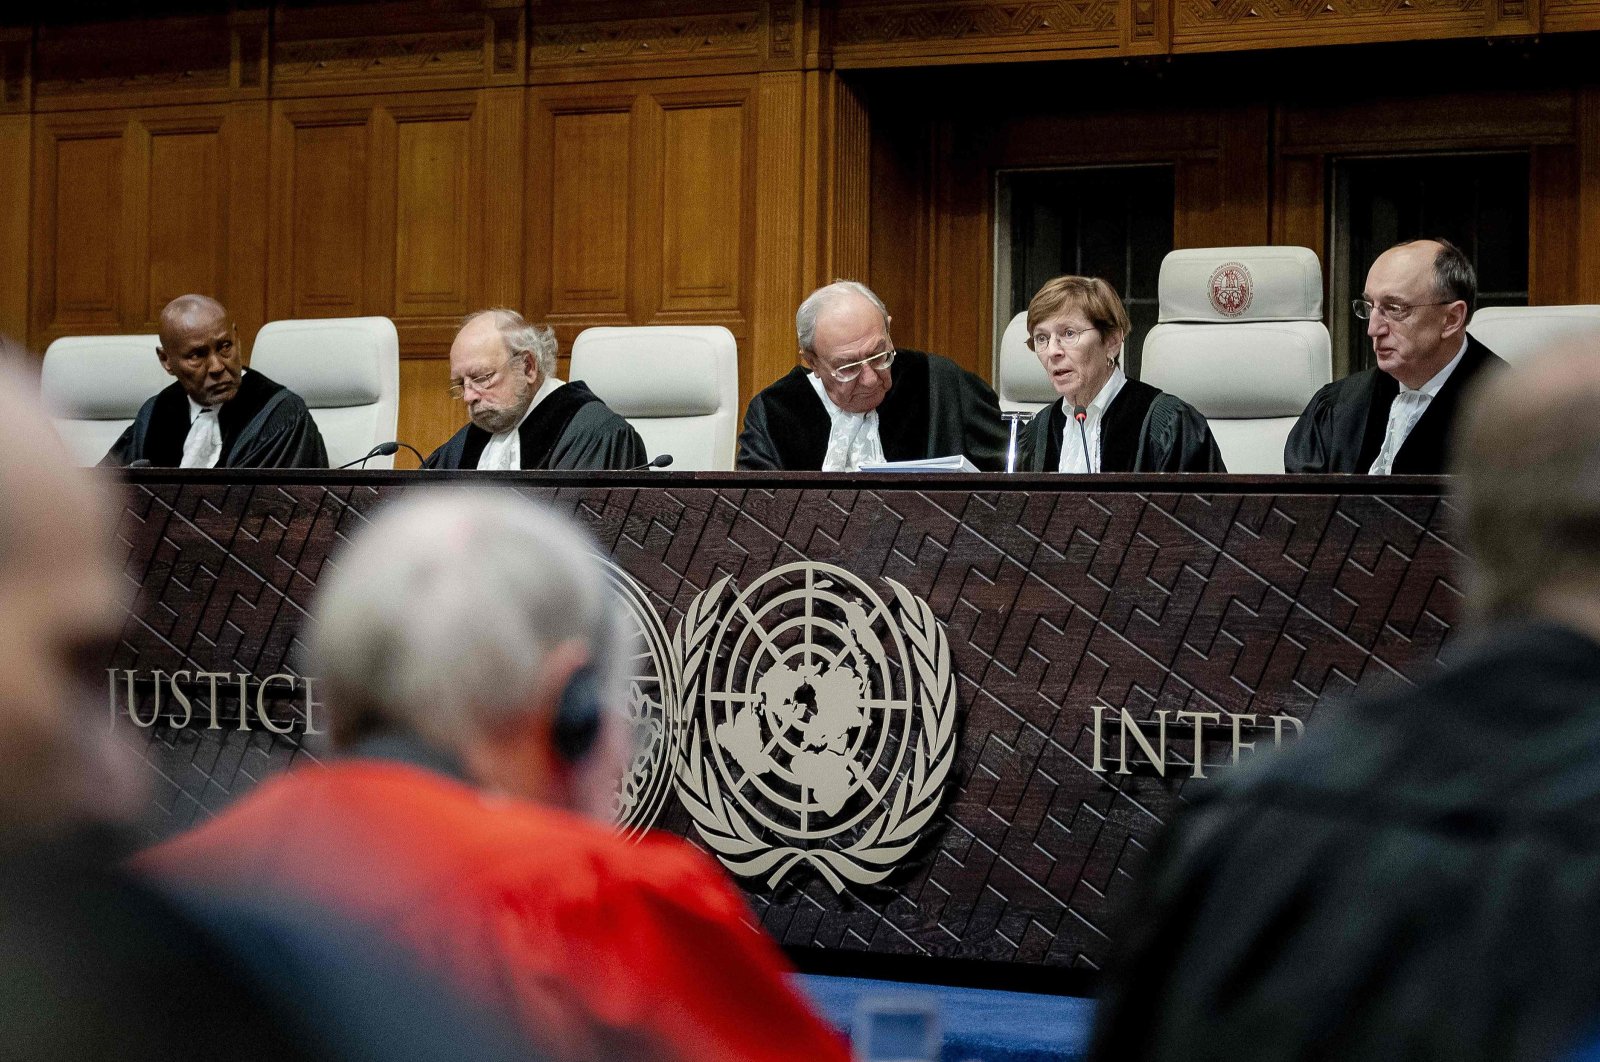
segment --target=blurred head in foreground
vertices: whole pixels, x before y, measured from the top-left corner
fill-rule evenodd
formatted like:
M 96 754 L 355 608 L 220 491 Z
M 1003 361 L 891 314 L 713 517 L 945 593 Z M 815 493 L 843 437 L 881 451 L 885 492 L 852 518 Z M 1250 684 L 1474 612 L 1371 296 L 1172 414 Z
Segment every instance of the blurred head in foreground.
M 1120 927 L 1120 952 L 1097 1013 L 1092 1058 L 1108 1060 L 1228 1059 L 1234 1062 L 1449 1060 L 1456 1062 L 1540 1062 L 1561 1057 L 1600 1027 L 1600 713 L 1600 419 L 1600 350 L 1546 356 L 1486 377 L 1468 397 L 1455 448 L 1461 548 L 1471 562 L 1466 604 L 1480 622 L 1435 648 L 1426 623 L 1412 623 L 1414 686 L 1372 684 L 1343 711 L 1321 704 L 1300 744 L 1221 774 L 1207 791 L 1185 787 L 1186 811 L 1160 839 Z M 1386 605 L 1390 616 L 1443 602 L 1456 579 L 1433 544 L 1412 551 L 1407 594 Z
M 1572 350 L 1537 357 L 1484 383 L 1474 396 L 1458 432 L 1455 468 L 1473 574 L 1468 593 L 1475 611 L 1487 618 L 1546 616 L 1600 635 L 1600 416 L 1600 350 Z M 1519 425 L 1515 437 L 1507 436 L 1506 425 Z
M 121 784 L 106 786 L 110 751 L 104 735 L 102 668 L 118 619 L 116 576 L 111 562 L 107 497 L 94 473 L 74 466 L 39 407 L 38 388 L 19 352 L 0 341 L 0 737 L 0 836 L 13 831 L 32 832 L 88 816 L 122 811 L 113 805 L 127 794 Z
M 457 758 L 473 781 L 500 792 L 598 817 L 606 817 L 630 750 L 628 725 L 621 715 L 625 660 L 615 598 L 588 540 L 574 523 L 512 492 L 488 489 L 448 489 L 414 494 L 385 509 L 341 554 L 313 612 L 312 670 L 324 683 L 335 743 L 346 749 L 373 738 L 407 734 Z

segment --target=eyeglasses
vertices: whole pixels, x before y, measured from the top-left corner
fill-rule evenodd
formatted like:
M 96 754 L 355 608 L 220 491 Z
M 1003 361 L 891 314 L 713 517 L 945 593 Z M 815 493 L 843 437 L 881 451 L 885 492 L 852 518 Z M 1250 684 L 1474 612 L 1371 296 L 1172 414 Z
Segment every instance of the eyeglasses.
M 1448 305 L 1455 300 L 1428 303 L 1410 304 L 1392 302 L 1376 304 L 1365 299 L 1352 300 L 1352 308 L 1356 316 L 1362 320 L 1368 320 L 1375 316 L 1380 317 L 1393 323 L 1403 322 L 1411 316 L 1415 309 L 1426 306 L 1437 306 Z
M 886 350 L 863 359 L 828 370 L 829 374 L 836 380 L 842 383 L 852 382 L 858 378 L 864 369 L 870 367 L 876 372 L 881 372 L 892 365 L 896 352 L 892 346 Z
M 1088 333 L 1098 331 L 1094 326 L 1084 329 L 1067 329 L 1057 332 L 1049 332 L 1041 331 L 1034 334 L 1031 338 L 1032 349 L 1037 352 L 1048 350 L 1052 341 L 1056 342 L 1063 349 L 1077 346 Z
M 520 351 L 512 354 L 504 364 L 490 371 L 467 377 L 461 382 L 450 384 L 449 391 L 451 398 L 458 401 L 462 400 L 468 387 L 481 394 L 497 383 L 503 371 L 519 358 L 528 355 L 528 351 Z

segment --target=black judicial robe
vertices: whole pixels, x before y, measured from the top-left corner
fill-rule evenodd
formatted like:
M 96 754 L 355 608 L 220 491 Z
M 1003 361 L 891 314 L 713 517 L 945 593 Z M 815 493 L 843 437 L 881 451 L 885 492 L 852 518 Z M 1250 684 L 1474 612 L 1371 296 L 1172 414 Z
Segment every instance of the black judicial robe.
M 1226 472 L 1225 465 L 1205 418 L 1189 404 L 1148 384 L 1129 379 L 1103 413 L 1095 472 Z M 1019 470 L 1051 473 L 1059 468 L 1063 433 L 1069 421 L 1062 398 L 1033 418 L 1020 441 Z
M 878 407 L 880 439 L 886 460 L 894 461 L 965 455 L 982 471 L 1002 471 L 1007 437 L 994 391 L 982 380 L 944 357 L 902 348 L 897 350 L 889 390 Z M 739 441 L 737 468 L 745 470 L 820 471 L 832 425 L 826 408 L 807 378 L 809 369 L 797 366 L 750 401 Z
M 299 396 L 259 372 L 245 371 L 235 397 L 222 405 L 217 413 L 223 445 L 216 468 L 328 468 L 328 459 L 324 443 L 307 406 Z M 102 459 L 101 465 L 125 466 L 137 460 L 147 460 L 155 467 L 179 467 L 191 424 L 188 399 L 181 385 L 175 382 L 144 403 L 133 422 Z
M 1563 1058 L 1572 1041 L 1600 1030 L 1600 645 L 1565 628 L 1520 622 L 1501 626 L 1446 655 L 1450 662 L 1416 687 L 1367 696 L 1341 714 L 1312 723 L 1303 741 L 1184 787 L 1189 804 L 1140 873 L 1141 883 L 1113 932 L 1121 947 L 1103 990 L 1089 1057 L 1098 1062 L 1446 1062 L 1531 1062 Z
M 519 427 L 522 470 L 624 470 L 640 467 L 649 460 L 642 439 L 627 421 L 613 412 L 582 381 L 572 381 L 549 393 Z M 475 469 L 492 435 L 470 422 L 426 459 L 423 468 L 454 469 Z
M 1290 473 L 1367 473 L 1381 450 L 1387 429 L 1390 406 L 1399 389 L 1398 381 L 1375 367 L 1324 386 L 1316 393 L 1292 429 L 1285 446 L 1285 470 Z M 1428 405 L 1397 454 L 1392 469 L 1392 474 L 1441 474 L 1448 470 L 1448 449 L 1461 398 L 1478 373 L 1506 367 L 1506 363 L 1470 334 L 1460 363 Z

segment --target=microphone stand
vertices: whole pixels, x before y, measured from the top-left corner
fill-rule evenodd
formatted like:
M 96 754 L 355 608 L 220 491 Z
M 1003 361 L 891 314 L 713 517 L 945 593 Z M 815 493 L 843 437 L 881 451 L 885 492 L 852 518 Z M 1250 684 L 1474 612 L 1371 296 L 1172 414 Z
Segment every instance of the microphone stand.
M 1017 410 L 1015 411 L 1002 411 L 1001 415 L 1009 424 L 1009 436 L 1006 457 L 1006 473 L 1013 473 L 1017 470 L 1019 435 L 1020 426 L 1029 423 L 1035 417 L 1032 412 Z

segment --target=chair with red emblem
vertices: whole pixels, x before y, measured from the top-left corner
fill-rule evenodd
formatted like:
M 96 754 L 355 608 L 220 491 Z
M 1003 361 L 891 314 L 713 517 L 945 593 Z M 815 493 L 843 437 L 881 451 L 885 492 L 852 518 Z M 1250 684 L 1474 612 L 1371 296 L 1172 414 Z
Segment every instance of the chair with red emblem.
M 1304 247 L 1261 246 L 1178 250 L 1165 256 L 1158 279 L 1158 323 L 1146 337 L 1142 351 L 1140 379 L 1189 403 L 1206 417 L 1229 471 L 1235 473 L 1282 473 L 1284 446 L 1291 427 L 1319 387 L 1331 382 L 1331 339 L 1323 320 L 1322 273 L 1316 253 Z

